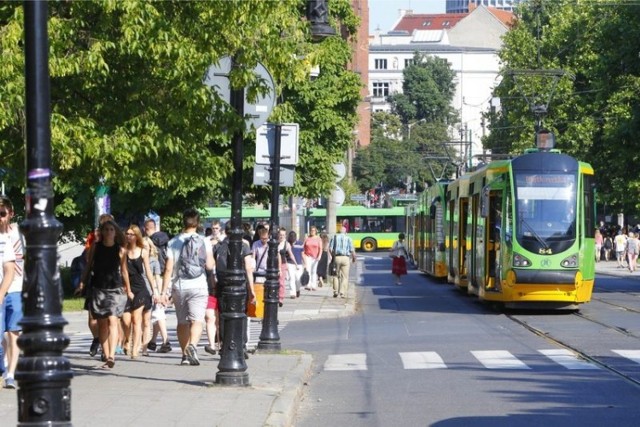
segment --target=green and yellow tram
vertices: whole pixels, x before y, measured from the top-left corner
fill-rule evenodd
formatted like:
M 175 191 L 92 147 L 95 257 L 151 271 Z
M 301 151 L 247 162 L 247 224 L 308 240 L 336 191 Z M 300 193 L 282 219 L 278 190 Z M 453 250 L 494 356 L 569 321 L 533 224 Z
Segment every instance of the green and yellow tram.
M 594 172 L 590 165 L 554 150 L 530 150 L 523 155 L 507 160 L 494 161 L 449 183 L 441 183 L 447 188 L 432 187 L 416 210 L 425 220 L 416 220 L 412 240 L 420 242 L 420 233 L 425 236 L 422 245 L 418 243 L 412 248 L 416 259 L 421 256 L 425 263 L 417 262 L 420 269 L 437 277 L 442 277 L 443 272 L 436 267 L 440 252 L 444 253 L 446 268 L 445 274 L 449 282 L 482 300 L 501 303 L 508 307 L 530 308 L 553 307 L 574 309 L 591 299 L 595 275 L 593 231 L 596 227 L 593 208 Z M 438 232 L 446 229 L 442 248 Z M 432 253 L 434 262 L 426 255 Z

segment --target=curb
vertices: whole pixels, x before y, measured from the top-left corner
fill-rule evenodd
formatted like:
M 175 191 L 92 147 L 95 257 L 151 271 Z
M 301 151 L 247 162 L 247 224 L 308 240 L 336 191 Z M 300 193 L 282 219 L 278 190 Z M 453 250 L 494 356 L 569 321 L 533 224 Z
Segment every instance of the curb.
M 287 427 L 292 426 L 295 419 L 296 411 L 298 405 L 302 397 L 307 380 L 311 374 L 312 356 L 308 354 L 303 354 L 299 356 L 297 365 L 291 370 L 287 374 L 283 379 L 283 390 L 275 399 L 270 409 L 269 414 L 263 426 L 274 427 Z

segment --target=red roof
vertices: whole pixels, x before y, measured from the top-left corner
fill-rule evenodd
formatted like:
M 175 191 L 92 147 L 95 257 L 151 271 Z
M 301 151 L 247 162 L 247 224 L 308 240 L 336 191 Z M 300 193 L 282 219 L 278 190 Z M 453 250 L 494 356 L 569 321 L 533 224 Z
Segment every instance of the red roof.
M 515 18 L 514 12 L 499 9 L 491 7 L 486 8 L 499 20 L 506 26 L 510 27 L 513 25 Z
M 410 35 L 415 30 L 436 30 L 449 29 L 453 27 L 462 19 L 468 15 L 467 13 L 455 13 L 451 14 L 407 14 L 402 17 L 400 21 L 392 31 L 407 31 Z

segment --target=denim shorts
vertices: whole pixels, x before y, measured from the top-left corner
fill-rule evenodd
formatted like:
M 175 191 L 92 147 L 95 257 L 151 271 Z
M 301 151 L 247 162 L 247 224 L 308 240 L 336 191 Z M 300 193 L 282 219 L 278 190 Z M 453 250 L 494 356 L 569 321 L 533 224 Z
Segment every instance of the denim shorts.
M 6 295 L 3 306 L 3 320 L 0 324 L 2 325 L 2 331 L 10 331 L 14 332 L 21 331 L 22 327 L 18 324 L 22 320 L 23 314 L 21 292 L 13 292 Z

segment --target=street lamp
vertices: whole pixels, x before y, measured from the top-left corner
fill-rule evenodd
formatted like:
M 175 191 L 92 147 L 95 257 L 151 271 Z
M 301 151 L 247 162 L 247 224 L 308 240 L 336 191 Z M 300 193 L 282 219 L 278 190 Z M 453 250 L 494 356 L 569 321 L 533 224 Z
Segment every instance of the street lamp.
M 69 344 L 69 338 L 63 334 L 63 328 L 67 323 L 62 315 L 62 292 L 57 263 L 57 240 L 62 231 L 62 225 L 54 216 L 54 194 L 51 181 L 50 91 L 48 61 L 47 2 L 24 1 L 25 54 L 27 146 L 26 155 L 26 218 L 19 227 L 25 236 L 26 248 L 23 289 L 22 293 L 24 316 L 20 323 L 23 332 L 17 342 L 23 353 L 18 362 L 16 376 L 19 384 L 18 397 L 18 426 L 71 426 L 71 400 L 70 381 L 73 376 L 68 359 L 61 354 Z
M 259 350 L 276 352 L 281 349 L 280 337 L 277 329 L 278 321 L 279 286 L 280 265 L 278 253 L 278 216 L 280 192 L 280 166 L 282 125 L 278 123 L 275 128 L 274 155 L 270 162 L 271 170 L 270 182 L 272 186 L 270 224 L 271 235 L 268 244 L 266 280 L 264 286 L 265 293 L 264 306 L 264 317 L 258 346 Z M 325 0 L 307 0 L 307 18 L 311 24 L 312 39 L 316 42 L 337 34 L 328 22 L 328 9 Z
M 221 293 L 220 310 L 224 328 L 221 357 L 218 367 L 215 382 L 221 385 L 249 386 L 249 376 L 244 356 L 244 350 L 247 318 L 246 313 L 247 294 L 242 252 L 242 185 L 244 128 L 239 128 L 233 134 L 233 164 L 231 206 L 231 229 L 229 239 L 229 247 L 227 264 L 228 268 L 227 273 L 221 282 Z M 244 120 L 244 112 L 245 92 L 244 88 L 231 88 L 230 95 L 230 103 L 235 112 Z M 236 59 L 232 58 L 232 69 L 237 68 Z

